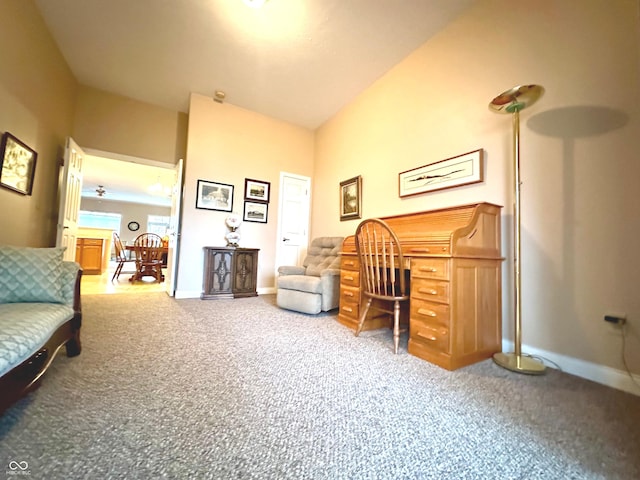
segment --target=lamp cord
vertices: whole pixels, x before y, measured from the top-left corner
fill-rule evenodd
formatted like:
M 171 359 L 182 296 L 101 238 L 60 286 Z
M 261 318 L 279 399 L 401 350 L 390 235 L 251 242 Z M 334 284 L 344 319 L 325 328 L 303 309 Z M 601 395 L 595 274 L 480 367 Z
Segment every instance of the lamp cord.
M 635 378 L 632 373 L 627 363 L 626 358 L 626 347 L 627 325 L 626 321 L 622 326 L 622 347 L 621 351 L 622 361 L 626 371 L 628 375 L 631 380 L 636 386 L 640 387 L 640 385 Z

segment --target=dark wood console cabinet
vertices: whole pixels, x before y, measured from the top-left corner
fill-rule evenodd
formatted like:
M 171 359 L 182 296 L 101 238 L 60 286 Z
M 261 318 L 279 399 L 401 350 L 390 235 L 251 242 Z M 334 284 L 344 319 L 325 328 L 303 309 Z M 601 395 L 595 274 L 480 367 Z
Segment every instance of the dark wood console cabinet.
M 258 256 L 259 249 L 224 247 L 204 247 L 204 257 L 203 288 L 202 299 L 238 298 L 244 297 L 257 296 L 257 278 Z

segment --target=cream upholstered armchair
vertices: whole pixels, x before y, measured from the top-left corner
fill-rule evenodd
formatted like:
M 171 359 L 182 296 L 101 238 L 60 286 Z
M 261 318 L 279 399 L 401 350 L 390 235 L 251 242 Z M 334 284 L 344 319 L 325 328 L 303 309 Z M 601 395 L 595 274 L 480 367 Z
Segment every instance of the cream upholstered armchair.
M 315 314 L 337 308 L 339 304 L 340 262 L 340 253 L 344 237 L 319 237 L 312 240 L 302 266 L 282 266 L 278 268 L 277 289 L 277 305 L 282 308 L 309 314 Z

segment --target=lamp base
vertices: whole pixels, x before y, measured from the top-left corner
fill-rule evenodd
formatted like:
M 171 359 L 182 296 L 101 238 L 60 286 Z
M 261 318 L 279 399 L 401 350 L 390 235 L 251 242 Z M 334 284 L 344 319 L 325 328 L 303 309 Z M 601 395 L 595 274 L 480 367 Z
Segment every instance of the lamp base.
M 527 357 L 513 353 L 504 353 L 500 352 L 493 355 L 493 361 L 498 365 L 506 369 L 519 373 L 533 375 L 540 375 L 545 373 L 546 367 L 540 362 L 530 357 Z

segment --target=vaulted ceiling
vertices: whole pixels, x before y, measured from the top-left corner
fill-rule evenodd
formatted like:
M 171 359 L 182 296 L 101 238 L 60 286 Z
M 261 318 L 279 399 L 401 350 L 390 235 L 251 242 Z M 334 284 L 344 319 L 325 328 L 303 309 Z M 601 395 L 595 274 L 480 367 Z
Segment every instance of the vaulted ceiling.
M 249 7 L 241 0 L 35 0 L 44 20 L 76 78 L 82 84 L 188 114 L 189 94 L 193 92 L 213 97 L 216 91 L 224 91 L 228 103 L 310 129 L 317 128 L 410 53 L 436 34 L 476 0 L 269 0 L 259 9 Z

